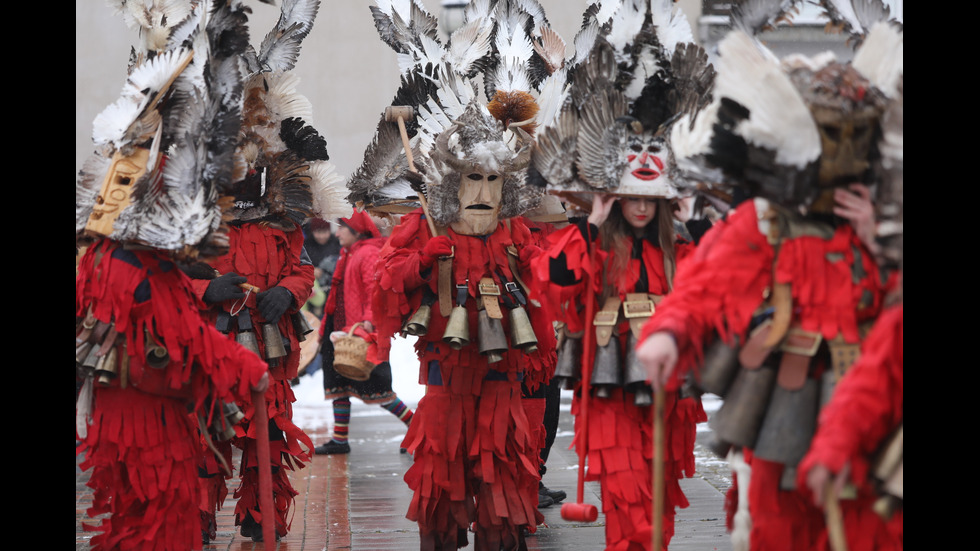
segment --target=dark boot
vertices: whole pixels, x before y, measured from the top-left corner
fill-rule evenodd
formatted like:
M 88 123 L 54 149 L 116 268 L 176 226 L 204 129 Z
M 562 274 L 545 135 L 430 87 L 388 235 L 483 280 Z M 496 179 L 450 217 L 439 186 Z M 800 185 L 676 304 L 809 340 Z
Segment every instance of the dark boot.
M 351 450 L 349 443 L 339 443 L 331 439 L 331 440 L 324 444 L 314 448 L 315 455 L 342 454 L 349 454 Z
M 558 503 L 565 499 L 567 496 L 566 492 L 559 490 L 552 490 L 548 487 L 544 486 L 542 482 L 539 482 L 539 496 L 546 496 L 550 498 L 554 503 Z

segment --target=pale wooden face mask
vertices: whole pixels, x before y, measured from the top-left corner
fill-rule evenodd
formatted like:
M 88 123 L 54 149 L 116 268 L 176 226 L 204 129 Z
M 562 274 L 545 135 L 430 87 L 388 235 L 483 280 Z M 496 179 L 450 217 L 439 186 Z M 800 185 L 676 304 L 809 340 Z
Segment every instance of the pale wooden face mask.
M 114 155 L 109 169 L 103 181 L 101 189 L 96 199 L 85 229 L 86 233 L 98 236 L 108 236 L 112 234 L 114 225 L 119 216 L 131 203 L 133 189 L 136 183 L 147 171 L 147 163 L 150 153 L 149 149 L 137 148 L 129 156 L 123 156 L 121 151 L 117 151 Z
M 495 229 L 499 219 L 504 179 L 500 174 L 477 171 L 469 174 L 461 174 L 458 195 L 460 208 L 458 220 L 450 225 L 455 232 L 464 235 L 487 235 Z

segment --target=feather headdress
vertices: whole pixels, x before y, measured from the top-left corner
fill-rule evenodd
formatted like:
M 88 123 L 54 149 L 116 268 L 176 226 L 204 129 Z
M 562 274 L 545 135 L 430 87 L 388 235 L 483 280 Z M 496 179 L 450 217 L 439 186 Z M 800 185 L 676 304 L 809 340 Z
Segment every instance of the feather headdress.
M 343 184 L 329 160 L 325 140 L 312 125 L 312 103 L 298 91 L 299 79 L 292 71 L 298 58 L 302 43 L 311 30 L 319 8 L 319 0 L 283 0 L 280 19 L 264 38 L 258 51 L 249 46 L 243 57 L 247 74 L 245 82 L 241 133 L 236 153 L 234 218 L 241 221 L 263 221 L 291 227 L 298 226 L 313 216 L 329 219 L 347 216 L 352 211 L 343 196 Z
M 696 176 L 703 190 L 720 190 L 729 194 L 735 186 L 750 196 L 761 196 L 792 208 L 823 210 L 824 191 L 832 186 L 869 178 L 878 119 L 893 93 L 902 71 L 902 32 L 893 25 L 878 22 L 867 34 L 851 63 L 838 63 L 830 53 L 807 58 L 796 54 L 781 60 L 745 29 L 762 28 L 765 19 L 759 0 L 741 3 L 732 10 L 736 28 L 720 43 L 713 103 L 699 114 L 695 122 L 674 127 L 674 141 L 681 165 Z M 832 127 L 855 129 L 855 137 L 867 130 L 867 140 L 838 148 Z M 786 2 L 769 1 L 768 21 L 782 16 Z M 754 23 L 739 23 L 738 15 L 751 12 Z M 834 152 L 848 150 L 847 158 L 837 158 Z M 753 10 L 735 9 L 751 3 Z
M 142 2 L 119 1 L 114 4 L 130 25 L 139 28 L 143 43 L 131 53 L 129 74 L 119 99 L 98 115 L 92 128 L 96 152 L 86 161 L 76 180 L 76 244 L 102 237 L 173 252 L 180 257 L 213 256 L 227 251 L 227 239 L 222 229 L 222 197 L 231 178 L 233 147 L 239 130 L 242 83 L 238 63 L 247 41 L 247 9 L 236 2 L 223 2 L 214 7 L 210 2 L 170 2 L 148 5 Z
M 678 196 L 675 180 L 679 177 L 673 158 L 668 130 L 681 115 L 695 113 L 708 103 L 714 74 L 705 52 L 694 43 L 690 27 L 683 14 L 668 1 L 623 0 L 608 7 L 587 11 L 582 33 L 598 29 L 588 40 L 577 41 L 574 58 L 582 61 L 571 70 L 568 98 L 555 119 L 539 132 L 532 163 L 531 181 L 551 192 L 559 194 L 586 210 L 591 204 L 590 194 L 597 193 L 669 198 Z M 578 51 L 579 47 L 588 48 L 587 52 Z
M 375 210 L 403 212 L 416 207 L 420 193 L 432 193 L 433 217 L 449 220 L 452 200 L 436 207 L 437 186 L 444 184 L 447 174 L 473 164 L 487 163 L 486 167 L 512 171 L 506 179 L 522 190 L 510 196 L 518 203 L 501 208 L 509 217 L 534 207 L 542 195 L 538 189 L 524 189 L 526 160 L 536 127 L 553 118 L 567 94 L 565 44 L 550 27 L 537 0 L 473 0 L 466 6 L 464 23 L 443 45 L 436 33 L 437 21 L 415 1 L 378 0 L 372 11 L 381 38 L 397 53 L 402 70 L 401 85 L 391 106 L 410 107 L 413 116 L 404 121 L 414 167 L 409 165 L 395 121 L 382 114 L 375 137 L 366 152 L 363 164 L 348 181 L 350 203 Z M 476 82 L 482 75 L 484 92 L 482 99 Z M 472 132 L 465 127 L 475 125 Z

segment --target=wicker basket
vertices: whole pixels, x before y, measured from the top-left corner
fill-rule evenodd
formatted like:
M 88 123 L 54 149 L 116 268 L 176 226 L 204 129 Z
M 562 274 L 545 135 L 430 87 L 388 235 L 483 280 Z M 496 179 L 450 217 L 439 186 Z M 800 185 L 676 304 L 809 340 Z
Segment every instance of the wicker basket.
M 334 343 L 334 361 L 333 365 L 336 372 L 344 377 L 358 381 L 364 381 L 368 380 L 375 366 L 366 359 L 369 344 L 361 337 L 354 335 L 355 329 L 362 324 L 360 322 L 353 325 L 346 336 L 338 338 Z

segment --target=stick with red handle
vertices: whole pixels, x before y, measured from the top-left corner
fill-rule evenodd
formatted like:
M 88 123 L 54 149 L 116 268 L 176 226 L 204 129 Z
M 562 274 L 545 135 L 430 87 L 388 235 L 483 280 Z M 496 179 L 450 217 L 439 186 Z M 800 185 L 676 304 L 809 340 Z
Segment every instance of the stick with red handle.
M 268 412 L 266 408 L 265 393 L 252 390 L 252 400 L 255 410 L 253 421 L 256 431 L 259 484 L 259 509 L 262 513 L 262 525 L 263 542 L 270 543 L 275 547 L 275 528 L 276 516 L 274 506 L 271 475 L 271 467 Z
M 561 511 L 562 518 L 568 521 L 594 522 L 598 516 L 598 511 L 595 505 L 584 503 L 584 475 L 586 464 L 588 425 L 588 405 L 590 398 L 590 383 L 593 359 L 594 327 L 595 306 L 596 298 L 592 290 L 592 277 L 587 273 L 584 279 L 586 286 L 586 320 L 583 338 L 582 358 L 581 411 L 578 421 L 582 423 L 582 429 L 576 446 L 578 450 L 579 460 L 579 465 L 577 487 L 577 501 L 573 503 L 567 503 L 562 506 Z M 590 257 L 590 268 L 595 267 L 594 243 L 588 242 Z

